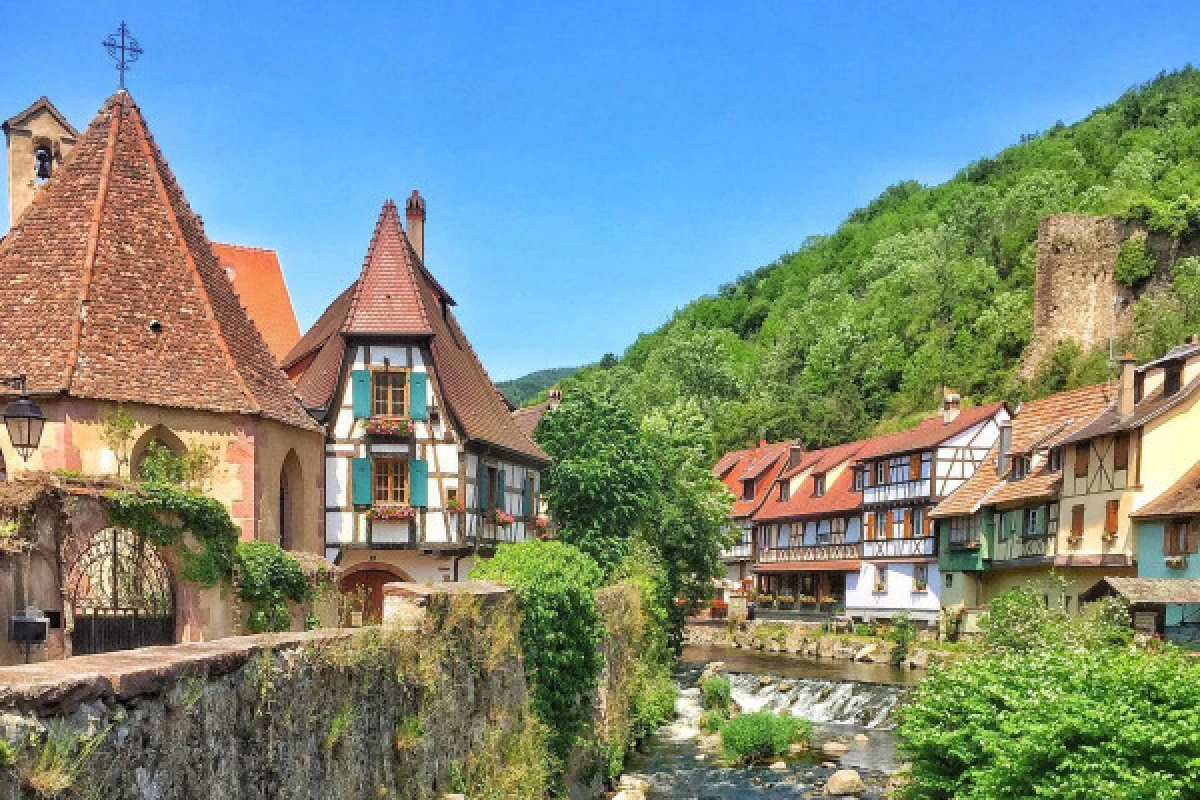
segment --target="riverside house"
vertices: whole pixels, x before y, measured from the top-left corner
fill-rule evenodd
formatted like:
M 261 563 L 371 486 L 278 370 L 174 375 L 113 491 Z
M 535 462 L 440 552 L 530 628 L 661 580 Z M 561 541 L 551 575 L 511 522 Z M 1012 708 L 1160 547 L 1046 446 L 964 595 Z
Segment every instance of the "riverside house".
M 777 477 L 801 456 L 802 449 L 797 443 L 785 442 L 771 444 L 761 441 L 756 447 L 731 452 L 722 457 L 714 468 L 714 474 L 733 492 L 735 499 L 731 515 L 731 524 L 739 533 L 737 541 L 722 553 L 722 560 L 726 566 L 726 578 L 721 590 L 740 588 L 750 575 L 754 560 L 754 515 L 766 500 Z
M 282 362 L 309 412 L 325 426 L 325 553 L 344 570 L 343 591 L 366 591 L 368 617 L 379 615 L 383 584 L 390 581 L 440 581 L 462 579 L 473 558 L 490 554 L 499 542 L 524 540 L 537 534 L 541 473 L 550 460 L 514 419 L 511 408 L 494 386 L 452 313 L 453 299 L 425 267 L 423 257 L 425 202 L 415 190 L 406 205 L 407 232 L 392 201 L 382 207 L 359 277 L 330 306 Z
M 957 491 L 939 504 L 931 513 L 938 535 L 943 607 L 969 611 L 982 606 L 1007 589 L 1047 573 L 1052 568 L 1062 576 L 1088 584 L 1103 575 L 1104 564 L 1074 559 L 1060 543 L 1061 516 L 1060 495 L 1063 479 L 1064 442 L 1095 420 L 1113 399 L 1113 387 L 1106 383 L 1055 394 L 1019 405 L 1012 420 L 1001 425 L 999 439 L 988 454 L 985 464 Z

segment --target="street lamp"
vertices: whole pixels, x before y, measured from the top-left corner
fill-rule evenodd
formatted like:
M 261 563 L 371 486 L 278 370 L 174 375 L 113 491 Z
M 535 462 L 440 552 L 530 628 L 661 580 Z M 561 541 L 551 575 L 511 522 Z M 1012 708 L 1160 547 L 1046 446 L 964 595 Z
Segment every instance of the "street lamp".
M 26 392 L 26 375 L 8 378 L 0 378 L 0 386 L 16 389 L 21 393 L 18 399 L 9 403 L 4 412 L 3 417 L 12 445 L 26 462 L 39 445 L 45 421 L 44 415 L 39 406 L 31 401 Z

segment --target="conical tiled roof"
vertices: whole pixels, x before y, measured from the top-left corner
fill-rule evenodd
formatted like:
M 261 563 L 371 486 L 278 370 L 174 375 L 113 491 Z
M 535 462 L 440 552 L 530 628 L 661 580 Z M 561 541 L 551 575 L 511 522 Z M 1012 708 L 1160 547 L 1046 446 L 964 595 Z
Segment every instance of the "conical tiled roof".
M 315 428 L 223 273 L 198 216 L 192 211 L 129 93 L 122 91 L 109 98 L 62 166 L 41 191 L 0 245 L 0 374 L 27 374 L 31 392 L 223 412 L 258 414 L 304 428 Z
M 404 232 L 395 204 L 389 199 L 382 208 L 359 279 L 330 305 L 282 362 L 309 409 L 328 409 L 344 363 L 347 340 L 354 337 L 389 336 L 429 337 L 431 367 L 450 416 L 468 439 L 486 443 L 544 463 L 549 459 L 511 416 L 511 409 L 493 383 L 450 310 L 454 301 L 422 264 Z

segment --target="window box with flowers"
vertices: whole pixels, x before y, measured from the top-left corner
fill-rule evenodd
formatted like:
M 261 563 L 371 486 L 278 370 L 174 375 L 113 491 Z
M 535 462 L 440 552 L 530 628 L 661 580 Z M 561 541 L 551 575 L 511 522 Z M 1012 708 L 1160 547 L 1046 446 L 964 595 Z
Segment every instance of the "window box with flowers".
M 460 514 L 465 510 L 461 501 L 457 496 L 453 496 L 446 499 L 445 510 L 450 513 L 455 514 Z
M 499 509 L 493 509 L 487 513 L 486 521 L 499 527 L 507 527 L 511 525 L 515 522 L 515 515 Z
M 411 520 L 416 517 L 416 509 L 409 505 L 402 504 L 373 505 L 367 512 L 368 518 L 375 521 L 386 522 L 399 522 Z
M 549 519 L 545 516 L 539 516 L 530 517 L 528 524 L 531 534 L 539 538 L 547 538 L 550 532 L 550 526 Z
M 414 431 L 414 422 L 410 419 L 402 419 L 386 417 L 371 417 L 364 422 L 364 431 L 369 436 L 381 438 L 403 438 L 411 436 Z

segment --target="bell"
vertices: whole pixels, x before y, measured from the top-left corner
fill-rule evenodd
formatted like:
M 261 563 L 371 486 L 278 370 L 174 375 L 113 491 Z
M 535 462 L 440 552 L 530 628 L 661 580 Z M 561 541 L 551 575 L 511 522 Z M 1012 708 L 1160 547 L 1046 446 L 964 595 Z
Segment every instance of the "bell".
M 39 148 L 36 153 L 36 177 L 40 180 L 48 180 L 51 176 L 52 165 L 50 153 L 46 149 Z

